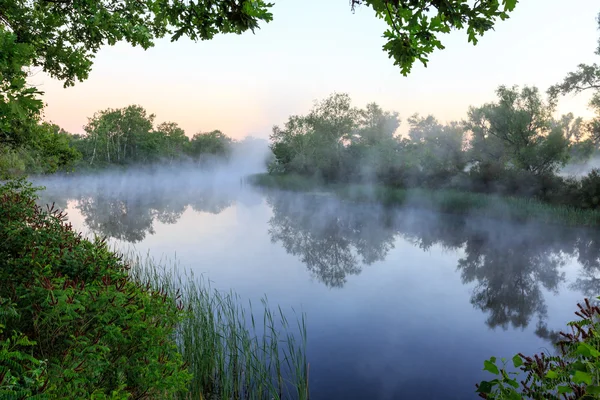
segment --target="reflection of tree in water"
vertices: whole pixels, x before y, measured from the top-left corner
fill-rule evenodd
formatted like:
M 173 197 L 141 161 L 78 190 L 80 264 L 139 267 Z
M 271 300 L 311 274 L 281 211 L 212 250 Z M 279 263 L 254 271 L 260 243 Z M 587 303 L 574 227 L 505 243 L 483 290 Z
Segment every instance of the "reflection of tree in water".
M 272 207 L 273 215 L 269 222 L 272 242 L 281 242 L 288 253 L 298 256 L 312 274 L 329 287 L 342 287 L 345 283 L 348 275 L 359 274 L 363 266 L 382 260 L 393 246 L 394 232 L 383 227 L 380 214 L 371 207 L 349 206 L 325 196 L 311 195 L 301 196 L 295 195 L 277 194 L 268 196 L 268 202 Z
M 273 210 L 273 216 L 269 222 L 272 242 L 280 242 L 289 253 L 299 257 L 309 270 L 328 286 L 342 288 L 348 275 L 360 273 L 363 266 L 384 259 L 393 245 L 395 235 L 400 235 L 409 242 L 427 251 L 436 245 L 446 249 L 464 252 L 457 265 L 463 284 L 474 284 L 471 299 L 473 306 L 487 314 L 487 325 L 492 328 L 525 328 L 535 319 L 538 336 L 551 339 L 556 335 L 546 327 L 547 307 L 544 297 L 544 290 L 557 294 L 559 285 L 566 279 L 563 268 L 570 257 L 577 257 L 582 265 L 582 275 L 572 286 L 589 297 L 600 292 L 600 234 L 591 235 L 588 231 L 528 225 L 522 226 L 496 221 L 470 219 L 433 213 L 383 212 L 379 208 L 341 202 L 324 196 L 307 196 L 272 194 L 268 200 Z
M 458 268 L 464 283 L 477 282 L 470 301 L 474 306 L 490 314 L 486 322 L 492 328 L 500 326 L 506 329 L 510 323 L 514 328 L 525 328 L 536 314 L 540 320 L 544 320 L 548 314 L 541 288 L 545 288 L 556 293 L 558 284 L 564 280 L 564 273 L 558 271 L 565 263 L 565 257 L 551 248 L 538 243 L 528 235 L 510 235 L 497 242 L 490 234 L 483 233 L 469 238 L 465 250 L 465 257 L 459 260 Z
M 596 232 L 588 232 L 588 235 L 579 237 L 576 246 L 578 262 L 583 266 L 580 272 L 579 270 L 579 275 L 575 281 L 571 286 L 572 289 L 582 292 L 584 296 L 593 299 L 600 295 L 600 233 Z
M 189 199 L 192 209 L 197 212 L 205 212 L 213 214 L 219 214 L 233 204 L 233 199 L 226 194 L 224 194 L 214 189 L 206 189 L 208 190 L 195 191 L 192 193 Z
M 184 211 L 186 206 L 185 202 L 181 202 L 179 197 L 173 197 L 150 194 L 143 196 L 120 194 L 106 194 L 99 192 L 95 194 L 79 198 L 77 207 L 85 219 L 86 224 L 90 230 L 97 234 L 134 243 L 143 240 L 147 234 L 154 234 L 153 224 L 155 219 L 168 224 L 175 223 Z
M 542 289 L 557 293 L 558 285 L 566 278 L 561 268 L 566 264 L 568 253 L 572 253 L 575 236 L 567 234 L 559 229 L 548 232 L 548 228 L 541 231 L 532 226 L 523 226 L 504 224 L 497 221 L 473 220 L 448 216 L 438 216 L 423 216 L 426 222 L 405 225 L 403 235 L 418 243 L 422 248 L 427 249 L 435 244 L 451 249 L 463 249 L 464 255 L 459 261 L 457 266 L 464 284 L 475 283 L 471 297 L 472 305 L 488 314 L 486 324 L 492 328 L 501 326 L 505 329 L 510 325 L 515 328 L 527 327 L 535 315 L 538 319 L 537 328 L 541 336 L 547 329 L 544 322 L 548 315 Z
M 195 212 L 206 212 L 217 214 L 233 204 L 232 195 L 205 188 L 189 189 L 184 188 L 178 191 L 148 190 L 144 192 L 112 191 L 107 188 L 98 188 L 85 194 L 78 194 L 72 198 L 78 201 L 77 208 L 85 219 L 85 223 L 90 230 L 96 234 L 134 243 L 143 240 L 147 234 L 154 234 L 154 221 L 166 224 L 173 224 L 177 222 L 189 204 Z

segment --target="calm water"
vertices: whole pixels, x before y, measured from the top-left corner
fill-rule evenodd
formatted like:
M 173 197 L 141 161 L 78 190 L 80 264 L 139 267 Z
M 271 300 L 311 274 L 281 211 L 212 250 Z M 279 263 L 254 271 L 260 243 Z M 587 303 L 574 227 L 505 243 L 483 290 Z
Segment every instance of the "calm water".
M 42 199 L 67 208 L 70 220 L 77 229 L 110 237 L 117 245 L 160 257 L 177 258 L 182 265 L 208 276 L 218 289 L 235 289 L 242 297 L 257 300 L 267 293 L 271 305 L 279 304 L 285 309 L 298 308 L 307 313 L 311 396 L 315 399 L 475 399 L 474 383 L 489 377 L 482 371 L 483 361 L 493 355 L 510 358 L 517 352 L 532 353 L 551 348 L 549 339 L 571 319 L 577 302 L 588 296 L 596 296 L 600 282 L 600 232 L 509 224 L 502 222 L 350 204 L 325 195 L 259 191 L 242 183 L 238 176 L 223 172 L 114 176 L 59 179 L 42 182 L 48 188 Z

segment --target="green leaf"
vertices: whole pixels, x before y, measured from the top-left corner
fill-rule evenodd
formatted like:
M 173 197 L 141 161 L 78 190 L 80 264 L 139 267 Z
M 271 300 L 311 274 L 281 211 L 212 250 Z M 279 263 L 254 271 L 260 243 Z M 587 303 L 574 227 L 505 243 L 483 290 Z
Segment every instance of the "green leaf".
M 586 343 L 580 343 L 577 348 L 578 353 L 587 357 L 598 357 L 600 356 L 600 352 L 596 349 L 590 345 Z
M 485 360 L 484 363 L 484 369 L 482 370 L 485 370 L 493 374 L 498 375 L 499 373 L 499 371 L 497 367 L 494 363 L 496 359 L 494 358 L 496 357 L 493 357 L 489 359 L 491 360 Z
M 559 375 L 554 371 L 553 370 L 549 370 L 546 374 L 545 377 L 550 379 L 554 379 L 558 378 Z
M 567 386 L 558 386 L 558 392 L 559 394 L 572 393 L 573 391 L 573 389 L 571 387 Z
M 512 359 L 514 367 L 517 368 L 523 365 L 523 362 L 520 356 L 519 355 L 515 355 Z
M 519 386 L 516 380 L 512 379 L 506 379 L 506 383 L 507 383 L 516 389 L 520 388 L 519 387 Z
M 592 378 L 590 374 L 586 372 L 580 371 L 576 371 L 573 378 L 573 382 L 579 384 L 584 383 L 590 386 L 592 382 Z
M 506 11 L 513 11 L 516 5 L 518 0 L 503 0 L 503 4 Z
M 586 388 L 586 392 L 587 394 L 598 395 L 600 394 L 600 386 L 594 385 L 588 385 Z
M 486 381 L 482 381 L 479 385 L 476 391 L 476 392 L 481 393 L 491 393 L 493 386 L 490 382 Z
M 508 395 L 508 399 L 513 400 L 522 400 L 522 396 L 516 391 L 511 389 L 509 389 L 507 393 L 505 393 L 503 394 Z

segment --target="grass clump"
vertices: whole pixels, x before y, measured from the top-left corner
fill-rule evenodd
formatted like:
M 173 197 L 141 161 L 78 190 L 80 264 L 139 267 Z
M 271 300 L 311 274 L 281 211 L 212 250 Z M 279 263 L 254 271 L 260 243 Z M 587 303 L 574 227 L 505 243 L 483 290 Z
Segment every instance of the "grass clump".
M 62 212 L 51 207 L 42 208 L 36 205 L 36 189 L 22 179 L 0 184 L 0 337 L 0 398 L 16 399 L 33 398 L 148 399 L 202 398 L 209 399 L 270 399 L 287 397 L 308 398 L 304 318 L 297 323 L 302 335 L 298 341 L 293 334 L 280 334 L 289 326 L 282 311 L 276 316 L 266 308 L 263 324 L 259 327 L 233 294 L 219 294 L 193 280 L 187 281 L 154 266 L 137 262 L 130 263 L 109 248 L 103 239 L 86 240 L 73 230 Z
M 246 399 L 308 399 L 308 364 L 306 358 L 306 326 L 304 314 L 290 323 L 280 307 L 275 311 L 270 308 L 266 297 L 262 298 L 259 310 L 254 310 L 251 301 L 246 308 L 237 294 L 231 291 L 221 292 L 211 287 L 210 283 L 202 277 L 197 278 L 191 273 L 179 273 L 176 268 L 166 268 L 164 263 L 156 263 L 152 259 L 136 257 L 132 270 L 135 281 L 147 282 L 150 286 L 162 286 L 165 291 L 185 304 L 186 316 L 176 328 L 177 345 L 193 377 L 188 394 L 183 398 Z

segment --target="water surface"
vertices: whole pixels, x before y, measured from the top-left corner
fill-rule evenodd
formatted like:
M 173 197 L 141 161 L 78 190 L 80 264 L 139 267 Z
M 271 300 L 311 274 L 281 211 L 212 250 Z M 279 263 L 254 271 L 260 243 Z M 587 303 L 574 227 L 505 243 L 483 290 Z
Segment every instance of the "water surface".
M 311 399 L 475 399 L 474 384 L 489 377 L 482 371 L 483 361 L 493 355 L 510 359 L 517 352 L 531 353 L 551 349 L 551 339 L 573 316 L 577 302 L 597 294 L 600 283 L 600 234 L 596 231 L 532 225 L 516 225 L 495 221 L 348 203 L 325 194 L 298 194 L 253 189 L 236 174 L 198 172 L 113 175 L 52 179 L 40 183 L 47 186 L 42 199 L 65 208 L 75 228 L 89 234 L 108 236 L 119 247 L 148 253 L 157 258 L 177 258 L 180 264 L 208 277 L 216 288 L 237 291 L 242 297 L 256 301 L 266 294 L 271 304 L 280 304 L 284 310 L 299 309 L 307 314 Z

